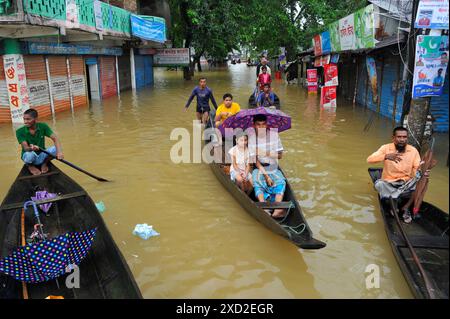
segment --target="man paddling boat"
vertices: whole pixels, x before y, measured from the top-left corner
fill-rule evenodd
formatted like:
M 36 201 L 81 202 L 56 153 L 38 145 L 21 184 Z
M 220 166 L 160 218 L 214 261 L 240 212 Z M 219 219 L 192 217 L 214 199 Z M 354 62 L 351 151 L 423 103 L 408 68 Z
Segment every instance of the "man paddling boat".
M 45 137 L 51 138 L 55 145 L 46 149 L 46 151 L 50 153 L 55 157 L 60 160 L 64 158 L 60 142 L 57 136 L 47 124 L 42 122 L 38 122 L 38 112 L 34 109 L 30 108 L 24 112 L 24 116 L 23 117 L 25 125 L 16 130 L 16 135 L 17 139 L 22 148 L 21 157 L 27 166 L 32 175 L 37 175 L 48 172 L 48 166 L 47 164 L 50 159 L 46 153 L 40 151 L 40 149 L 45 149 Z

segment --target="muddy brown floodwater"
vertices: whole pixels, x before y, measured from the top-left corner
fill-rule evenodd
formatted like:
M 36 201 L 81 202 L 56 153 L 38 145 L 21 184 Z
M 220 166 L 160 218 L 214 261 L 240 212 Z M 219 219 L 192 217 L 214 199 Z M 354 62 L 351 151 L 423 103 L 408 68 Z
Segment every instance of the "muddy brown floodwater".
M 393 255 L 383 227 L 376 195 L 367 172 L 366 157 L 382 144 L 389 142 L 393 125 L 391 120 L 376 116 L 369 132 L 363 130 L 372 112 L 339 100 L 336 112 L 320 110 L 317 96 L 309 95 L 298 86 L 275 82 L 274 89 L 282 101 L 282 110 L 292 116 L 292 129 L 280 134 L 286 153 L 281 162 L 316 238 L 327 243 L 327 247 L 318 251 L 304 251 L 268 230 L 251 217 L 218 182 L 207 164 L 172 164 L 169 153 L 175 142 L 169 139 L 172 129 L 179 127 L 192 131 L 195 103 L 186 114 L 182 109 L 196 81 L 186 82 L 182 80 L 182 72 L 155 70 L 155 86 L 135 92 L 122 92 L 120 97 L 111 98 L 71 112 L 59 113 L 55 120 L 47 119 L 61 138 L 66 159 L 97 175 L 114 180 L 110 183 L 100 183 L 62 164 L 58 165 L 86 189 L 95 201 L 103 201 L 107 207 L 103 216 L 115 240 L 130 266 L 144 297 L 149 298 L 413 298 Z M 223 70 L 203 73 L 219 101 L 225 92 L 231 92 L 242 107 L 246 108 L 248 97 L 254 87 L 255 69 L 239 63 Z M 435 152 L 439 163 L 432 171 L 427 200 L 448 212 L 449 199 L 448 169 L 446 165 L 448 150 L 448 134 L 436 135 Z M 1 125 L 0 130 L 0 196 L 4 197 L 22 165 L 18 155 L 19 150 L 11 125 Z M 137 223 L 149 223 L 162 235 L 145 241 L 131 234 Z M 380 266 L 380 289 L 366 289 L 366 268 L 370 263 Z

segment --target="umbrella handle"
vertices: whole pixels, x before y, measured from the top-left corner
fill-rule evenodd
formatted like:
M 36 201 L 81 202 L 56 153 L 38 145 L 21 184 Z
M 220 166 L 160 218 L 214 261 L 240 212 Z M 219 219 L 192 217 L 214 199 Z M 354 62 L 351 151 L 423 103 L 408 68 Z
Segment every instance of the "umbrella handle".
M 24 203 L 24 211 L 26 211 L 27 207 L 31 205 L 33 206 L 34 214 L 38 222 L 39 228 L 42 236 L 45 238 L 45 235 L 43 231 L 42 224 L 40 220 L 39 213 L 36 203 L 33 201 L 28 201 Z
M 33 207 L 34 213 L 37 219 L 39 219 L 39 214 L 36 203 L 33 201 L 28 201 L 24 203 L 24 210 L 26 210 L 28 206 L 32 205 Z

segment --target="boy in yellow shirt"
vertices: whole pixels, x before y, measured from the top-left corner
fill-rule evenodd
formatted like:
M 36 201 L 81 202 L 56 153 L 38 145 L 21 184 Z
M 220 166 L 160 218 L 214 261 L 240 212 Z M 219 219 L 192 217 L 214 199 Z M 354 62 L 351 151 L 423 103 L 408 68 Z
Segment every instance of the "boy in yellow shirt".
M 233 97 L 230 93 L 226 93 L 223 97 L 223 103 L 218 107 L 216 111 L 215 122 L 215 126 L 217 127 L 222 124 L 224 120 L 240 111 L 240 105 L 237 103 L 233 102 Z

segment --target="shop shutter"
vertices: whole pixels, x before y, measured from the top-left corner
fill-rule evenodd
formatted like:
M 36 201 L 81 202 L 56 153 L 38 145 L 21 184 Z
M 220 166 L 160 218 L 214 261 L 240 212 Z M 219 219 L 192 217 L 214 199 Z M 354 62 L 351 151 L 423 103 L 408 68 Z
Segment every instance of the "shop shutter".
M 124 55 L 119 57 L 118 58 L 119 72 L 119 76 L 120 90 L 122 91 L 127 89 L 131 89 L 131 71 L 130 56 L 128 55 Z
M 395 60 L 386 58 L 384 63 L 383 76 L 383 80 L 381 92 L 380 111 L 381 115 L 388 118 L 393 119 L 394 103 L 396 93 L 395 86 L 397 79 L 397 64 Z M 377 78 L 381 79 L 381 75 Z
M 144 86 L 145 84 L 145 71 L 144 56 L 140 55 L 135 55 L 135 66 L 136 84 L 136 88 L 140 88 Z
M 359 105 L 363 107 L 365 107 L 365 101 L 366 95 L 365 97 L 366 91 L 366 85 L 368 77 L 367 72 L 365 60 L 361 58 L 357 63 L 358 63 L 358 76 L 357 93 L 356 100 Z
M 100 57 L 100 70 L 101 88 L 101 92 L 103 99 L 108 97 L 117 95 L 116 71 L 115 61 L 115 57 Z
M 3 56 L 0 56 L 0 123 L 7 123 L 11 122 L 10 108 L 9 106 L 8 95 L 5 77 L 4 70 L 3 60 Z
M 51 110 L 50 95 L 47 75 L 44 56 L 40 55 L 24 55 L 25 70 L 26 72 L 28 90 L 30 101 L 30 107 L 35 108 L 38 112 L 40 117 L 47 117 L 51 115 Z
M 144 57 L 144 82 L 146 86 L 152 85 L 153 83 L 153 56 L 149 55 L 145 56 Z
M 50 73 L 52 89 L 52 93 L 55 112 L 56 113 L 66 110 L 70 110 L 71 106 L 69 88 L 66 57 L 64 56 L 50 56 L 48 57 Z
M 432 97 L 430 103 L 432 116 L 435 118 L 434 127 L 435 132 L 448 132 L 449 118 L 449 103 L 448 105 L 449 97 L 449 77 L 448 72 L 445 79 L 443 94 L 440 96 Z
M 82 56 L 69 56 L 70 72 L 70 83 L 71 93 L 73 97 L 73 104 L 74 108 L 76 107 L 83 106 L 87 105 L 86 85 L 85 72 L 85 66 L 84 61 Z

